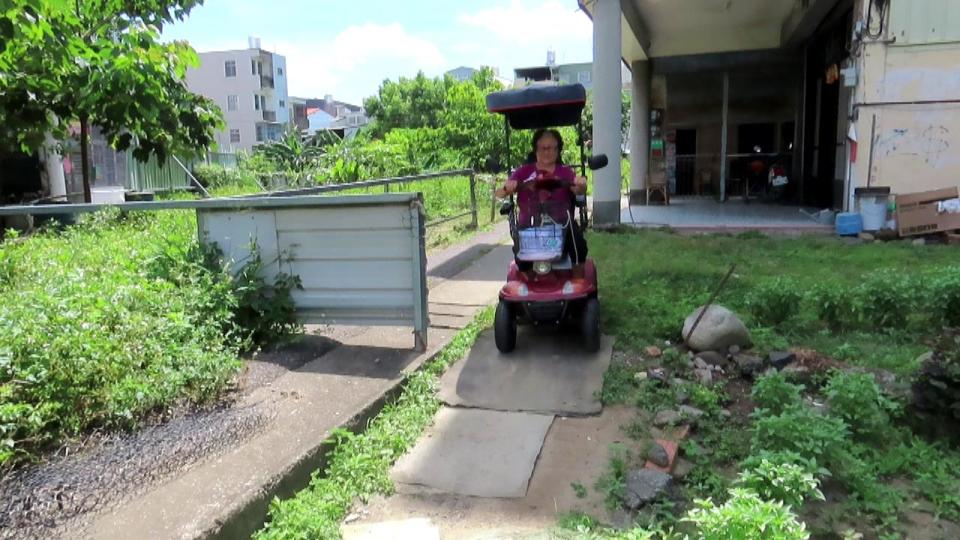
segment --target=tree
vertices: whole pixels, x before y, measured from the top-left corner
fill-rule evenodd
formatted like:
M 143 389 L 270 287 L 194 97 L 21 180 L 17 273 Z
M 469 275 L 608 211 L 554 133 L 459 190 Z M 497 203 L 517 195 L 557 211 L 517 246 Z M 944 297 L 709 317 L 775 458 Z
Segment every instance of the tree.
M 257 151 L 262 153 L 276 165 L 284 170 L 298 173 L 302 173 L 317 166 L 319 158 L 324 154 L 324 148 L 318 145 L 306 144 L 302 141 L 300 133 L 295 127 L 287 131 L 282 139 L 278 141 L 272 141 L 258 147 Z
M 364 102 L 364 108 L 368 115 L 374 118 L 375 122 L 370 131 L 372 136 L 380 138 L 388 131 L 395 128 L 435 128 L 440 127 L 447 87 L 455 82 L 449 77 L 429 79 L 420 71 L 413 79 L 402 77 L 396 82 L 387 79 L 381 84 L 377 96 L 368 97 Z
M 90 126 L 98 126 L 116 150 L 132 148 L 134 157 L 145 162 L 152 154 L 162 163 L 172 154 L 192 156 L 214 143 L 213 134 L 222 124 L 220 111 L 212 101 L 189 92 L 184 83 L 187 68 L 198 64 L 196 53 L 186 42 L 160 43 L 161 25 L 180 20 L 203 0 L 74 0 L 0 0 L 0 36 L 4 44 L 0 49 L 0 137 L 0 146 L 30 152 L 39 147 L 48 131 L 63 141 L 68 135 L 71 124 L 79 123 L 85 201 L 90 201 L 89 157 L 88 144 Z

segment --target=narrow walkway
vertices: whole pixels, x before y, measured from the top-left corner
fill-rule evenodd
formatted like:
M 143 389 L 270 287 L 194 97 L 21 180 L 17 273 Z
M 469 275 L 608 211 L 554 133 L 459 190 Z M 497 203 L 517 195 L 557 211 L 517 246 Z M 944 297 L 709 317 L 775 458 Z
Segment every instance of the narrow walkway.
M 321 465 L 321 446 L 334 428 L 360 425 L 379 411 L 388 395 L 396 391 L 406 375 L 414 371 L 440 351 L 458 331 L 471 321 L 477 311 L 496 300 L 511 255 L 509 246 L 500 244 L 504 236 L 500 229 L 477 236 L 466 244 L 429 257 L 428 272 L 435 276 L 430 286 L 429 308 L 431 316 L 428 351 L 420 354 L 411 351 L 412 337 L 409 328 L 323 328 L 323 334 L 341 345 L 245 396 L 238 407 L 254 407 L 269 411 L 270 422 L 256 437 L 188 469 L 173 480 L 156 487 L 99 516 L 73 537 L 174 539 L 208 537 L 233 538 L 246 537 L 264 522 L 269 502 L 274 496 L 286 497 L 306 485 L 312 472 Z
M 633 414 L 629 407 L 603 411 L 598 395 L 612 355 L 612 338 L 605 338 L 599 353 L 585 353 L 577 333 L 521 327 L 517 350 L 506 356 L 495 350 L 492 330 L 481 334 L 467 357 L 453 366 L 441 379 L 440 398 L 447 406 L 440 409 L 432 425 L 409 453 L 396 462 L 391 474 L 399 494 L 375 499 L 357 510 L 343 530 L 345 540 L 430 539 L 543 539 L 560 514 L 576 510 L 596 515 L 603 514 L 603 496 L 595 490 L 587 496 L 572 489 L 573 484 L 592 485 L 608 464 L 607 446 L 621 438 L 620 428 Z

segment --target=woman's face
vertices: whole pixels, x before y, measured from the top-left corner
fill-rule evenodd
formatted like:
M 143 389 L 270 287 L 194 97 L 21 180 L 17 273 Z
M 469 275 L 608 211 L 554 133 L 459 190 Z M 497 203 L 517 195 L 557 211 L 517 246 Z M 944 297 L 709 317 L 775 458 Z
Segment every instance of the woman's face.
M 551 133 L 544 133 L 536 143 L 536 155 L 538 165 L 547 166 L 551 166 L 556 164 L 558 157 L 558 141 Z

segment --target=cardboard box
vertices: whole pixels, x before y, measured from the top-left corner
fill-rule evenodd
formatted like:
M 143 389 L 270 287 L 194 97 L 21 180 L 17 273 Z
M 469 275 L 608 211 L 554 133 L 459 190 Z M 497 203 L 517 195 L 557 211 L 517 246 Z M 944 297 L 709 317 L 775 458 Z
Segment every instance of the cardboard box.
M 960 213 L 940 213 L 938 206 L 938 202 L 960 198 L 960 189 L 955 187 L 931 191 L 897 195 L 896 200 L 898 229 L 901 236 L 914 236 L 956 230 L 960 229 Z

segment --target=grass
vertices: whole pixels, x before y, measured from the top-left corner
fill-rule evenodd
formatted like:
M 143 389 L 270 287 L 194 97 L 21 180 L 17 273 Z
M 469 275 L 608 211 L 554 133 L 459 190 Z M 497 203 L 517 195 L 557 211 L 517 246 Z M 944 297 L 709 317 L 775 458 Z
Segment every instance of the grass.
M 180 400 L 202 401 L 216 396 L 240 365 L 236 355 L 241 339 L 232 321 L 237 304 L 228 275 L 208 268 L 196 243 L 196 224 L 193 212 L 172 211 L 154 214 L 107 212 L 85 216 L 79 225 L 61 232 L 49 231 L 0 243 L 0 466 L 38 457 L 41 451 L 92 428 L 128 428 L 136 425 L 147 413 Z
M 756 235 L 728 236 L 720 235 L 684 236 L 651 230 L 617 234 L 589 234 L 590 255 L 598 262 L 605 328 L 616 335 L 618 347 L 635 351 L 664 340 L 679 341 L 684 319 L 698 306 L 704 304 L 733 263 L 738 268 L 717 301 L 739 313 L 750 328 L 757 348 L 762 351 L 792 346 L 815 348 L 823 353 L 858 364 L 880 366 L 903 374 L 914 369 L 914 359 L 926 350 L 920 338 L 939 328 L 926 317 L 931 314 L 919 297 L 917 303 L 903 306 L 908 318 L 901 328 L 885 328 L 873 323 L 867 304 L 862 320 L 846 331 L 833 332 L 821 318 L 811 292 L 827 283 L 859 298 L 870 299 L 874 293 L 862 286 L 867 278 L 884 269 L 904 280 L 912 290 L 920 290 L 929 277 L 960 272 L 956 249 L 948 246 L 916 246 L 901 243 L 846 246 L 835 239 L 822 237 L 770 238 Z M 756 290 L 767 289 L 780 279 L 802 296 L 801 304 L 779 324 L 755 315 L 750 302 L 758 297 Z
M 290 499 L 284 500 L 275 499 L 270 506 L 269 520 L 263 529 L 254 535 L 259 539 L 316 538 L 339 538 L 341 522 L 355 501 L 365 501 L 375 494 L 391 494 L 394 488 L 388 474 L 391 465 L 411 447 L 442 405 L 437 397 L 439 379 L 446 368 L 466 354 L 480 332 L 492 324 L 494 310 L 487 308 L 480 313 L 471 324 L 459 332 L 443 350 L 421 370 L 408 378 L 398 399 L 385 407 L 360 435 L 341 430 L 332 435 L 329 464 L 325 470 L 316 472 L 309 486 Z
M 793 347 L 811 348 L 848 363 L 886 369 L 905 377 L 916 371 L 918 357 L 953 316 L 943 298 L 957 298 L 957 248 L 942 246 L 917 246 L 901 243 L 849 246 L 825 237 L 770 238 L 757 233 L 738 235 L 682 236 L 662 231 L 634 231 L 617 234 L 592 233 L 589 237 L 591 252 L 599 267 L 605 330 L 617 336 L 617 347 L 634 357 L 646 346 L 679 341 L 684 318 L 705 301 L 733 263 L 738 269 L 717 302 L 734 310 L 748 324 L 758 352 Z M 884 396 L 869 375 L 834 374 L 822 386 L 798 387 L 781 378 L 763 379 L 754 387 L 753 401 L 764 408 L 747 417 L 724 418 L 719 412 L 731 397 L 715 388 L 688 385 L 684 390 L 693 404 L 705 411 L 692 437 L 680 445 L 684 458 L 694 464 L 683 485 L 686 502 L 710 497 L 713 501 L 694 523 L 700 534 L 709 536 L 708 525 L 719 532 L 751 516 L 774 516 L 764 502 L 732 489 L 738 470 L 757 478 L 750 467 L 767 467 L 766 471 L 798 471 L 793 465 L 776 462 L 788 455 L 821 474 L 828 470 L 843 502 L 805 512 L 803 507 L 795 509 L 802 520 L 836 514 L 883 538 L 897 538 L 904 530 L 897 512 L 906 505 L 926 498 L 939 518 L 960 520 L 960 451 L 913 434 L 902 421 L 903 406 Z M 640 369 L 627 362 L 614 362 L 605 378 L 601 397 L 605 403 L 636 403 L 644 419 L 659 409 L 677 407 L 674 389 L 634 375 Z M 605 538 L 616 534 L 579 515 L 565 521 L 584 538 Z M 667 348 L 658 362 L 673 376 L 691 377 Z M 641 444 L 646 438 L 641 425 L 624 426 L 630 438 Z M 829 413 L 813 412 L 801 395 L 829 405 Z M 605 488 L 616 487 L 609 472 L 603 478 Z M 651 527 L 633 529 L 642 538 Z

